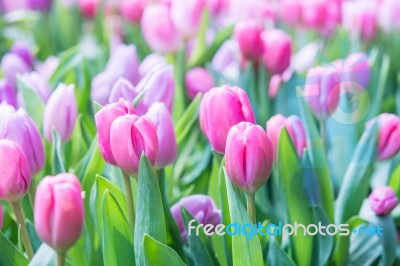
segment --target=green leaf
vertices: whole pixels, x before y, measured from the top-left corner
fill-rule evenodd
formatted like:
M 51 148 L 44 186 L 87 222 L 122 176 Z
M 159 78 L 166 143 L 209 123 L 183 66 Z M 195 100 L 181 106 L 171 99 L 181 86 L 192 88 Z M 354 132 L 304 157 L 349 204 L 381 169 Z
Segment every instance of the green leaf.
M 216 258 L 212 249 L 211 239 L 204 234 L 205 231 L 199 230 L 199 236 L 193 233 L 187 234 L 187 238 L 191 252 L 192 258 L 194 265 L 198 266 L 205 265 L 218 265 Z M 192 219 L 195 221 L 191 224 L 195 227 L 199 225 L 198 221 L 182 206 L 181 212 L 183 221 L 185 225 L 187 233 L 188 231 L 188 225 Z
M 179 143 L 186 137 L 192 126 L 196 121 L 198 117 L 198 110 L 201 100 L 202 97 L 199 93 L 187 108 L 176 124 L 175 129 L 177 143 Z
M 45 243 L 43 243 L 37 251 L 29 264 L 29 266 L 52 266 L 56 264 L 57 259 L 57 255 L 55 251 Z M 14 265 L 18 265 L 20 264 L 16 264 Z
M 33 224 L 31 221 L 27 220 L 26 221 L 26 225 L 29 237 L 30 238 L 33 249 L 35 252 L 39 249 L 42 244 L 42 242 L 40 238 L 38 236 L 35 229 Z
M 281 133 L 279 143 L 278 156 L 279 178 L 281 179 L 284 189 L 287 201 L 288 219 L 288 224 L 293 224 L 298 223 L 307 226 L 313 222 L 312 217 L 312 213 L 304 183 L 301 165 L 296 151 L 287 130 L 284 128 Z M 306 265 L 310 265 L 312 256 L 311 252 L 313 245 L 313 238 L 308 235 L 305 236 L 302 232 L 295 235 L 290 236 L 291 245 L 293 249 L 294 257 L 297 264 L 301 266 Z
M 128 222 L 117 201 L 110 191 L 106 190 L 103 197 L 102 204 L 102 216 L 107 218 L 103 220 L 102 241 L 104 261 L 104 265 L 134 265 L 135 263 L 133 241 L 133 237 Z
M 248 265 L 259 266 L 263 265 L 263 257 L 261 245 L 258 236 L 255 236 L 249 239 L 248 237 L 242 234 L 243 235 L 236 235 L 232 237 L 232 260 L 234 266 Z M 227 173 L 225 171 L 225 181 L 226 185 L 229 204 L 229 209 L 230 213 L 231 223 L 237 223 L 243 225 L 248 224 L 253 225 L 240 198 L 228 177 Z
M 72 70 L 80 64 L 82 63 L 84 57 L 83 56 L 80 50 L 80 46 L 76 46 L 71 48 L 64 52 L 63 53 L 60 57 L 60 62 L 50 78 L 50 82 L 52 89 L 56 88 L 57 84 L 61 82 L 64 77 L 68 72 Z
M 374 124 L 366 128 L 357 146 L 345 175 L 336 203 L 335 221 L 339 224 L 344 222 L 353 216 L 358 214 L 363 201 L 368 194 L 369 182 L 370 177 L 373 167 L 373 163 L 375 159 L 377 142 L 378 126 L 375 122 Z
M 155 266 L 158 265 L 167 265 L 182 266 L 186 265 L 174 250 L 166 245 L 160 242 L 148 235 L 144 233 L 143 242 L 144 252 L 146 264 L 145 265 Z
M 276 266 L 282 265 L 289 266 L 294 266 L 296 265 L 288 255 L 277 242 L 275 238 L 271 236 L 269 243 L 269 247 L 267 261 L 269 265 Z
M 61 139 L 59 135 L 56 131 L 57 130 L 53 129 L 52 134 L 52 173 L 53 175 L 66 172 L 62 151 L 62 144 Z
M 21 266 L 28 265 L 28 261 L 26 258 L 12 243 L 1 231 L 0 234 L 0 265 L 16 265 Z
M 142 265 L 144 259 L 143 255 L 144 253 L 142 244 L 144 235 L 147 234 L 164 244 L 166 243 L 166 227 L 161 196 L 157 178 L 153 169 L 148 159 L 142 154 L 139 165 L 138 188 L 135 230 L 134 236 L 135 250 L 135 256 L 137 264 Z

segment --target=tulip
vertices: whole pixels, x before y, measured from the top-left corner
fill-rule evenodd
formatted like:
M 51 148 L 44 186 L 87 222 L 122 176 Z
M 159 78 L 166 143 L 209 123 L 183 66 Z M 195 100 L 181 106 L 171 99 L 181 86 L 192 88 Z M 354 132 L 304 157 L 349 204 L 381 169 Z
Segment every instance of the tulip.
M 16 110 L 12 107 L 4 103 L 0 105 L 0 114 L 2 119 L 0 119 L 0 139 L 8 139 L 14 141 L 19 144 L 27 158 L 30 166 L 30 169 L 33 174 L 37 174 L 42 169 L 44 162 L 44 150 L 42 141 L 38 130 L 35 124 L 28 114 L 22 109 Z
M 287 24 L 291 26 L 299 26 L 302 21 L 302 4 L 299 2 L 295 0 L 284 0 L 281 2 L 280 9 L 280 15 L 283 21 Z
M 97 112 L 95 116 L 95 120 L 98 132 L 98 144 L 102 155 L 104 159 L 107 163 L 115 165 L 116 162 L 112 154 L 110 143 L 110 137 L 111 125 L 114 120 L 119 117 L 128 114 L 137 114 L 133 107 L 131 103 L 125 100 L 121 99 L 118 102 L 106 105 L 101 110 Z
M 0 203 L 0 231 L 2 229 L 4 216 L 3 211 L 2 205 Z
M 144 10 L 147 4 L 147 0 L 122 0 L 120 4 L 120 10 L 122 17 L 123 17 L 128 21 L 132 23 L 139 24 Z
M 177 51 L 180 47 L 181 43 L 181 39 L 178 33 L 177 29 L 172 20 L 170 16 L 170 12 L 167 6 L 160 4 L 153 5 L 147 6 L 143 14 L 141 21 L 141 25 L 144 37 L 147 42 L 153 51 L 164 54 L 173 53 Z
M 288 68 L 290 64 L 292 49 L 291 39 L 289 35 L 282 31 L 277 29 L 265 31 L 261 34 L 261 38 L 263 47 L 263 53 L 262 58 L 265 66 L 267 70 L 273 74 L 282 74 L 284 70 Z
M 338 70 L 334 69 L 327 68 L 321 67 L 315 67 L 308 71 L 306 80 L 305 84 L 304 93 L 305 99 L 314 113 L 317 118 L 323 120 L 325 119 L 336 110 L 339 102 L 340 92 L 340 74 Z
M 308 0 L 303 3 L 302 10 L 302 19 L 304 24 L 308 27 L 309 27 L 313 29 L 320 29 L 325 25 L 328 15 L 327 1 L 323 0 Z
M 113 156 L 116 162 L 116 165 L 122 169 L 124 173 L 135 177 L 137 174 L 140 158 L 143 152 L 153 166 L 156 162 L 158 151 L 158 139 L 156 130 L 153 124 L 149 118 L 145 116 L 140 117 L 133 114 L 126 114 L 128 115 L 121 116 L 117 118 L 112 122 L 110 134 L 110 144 Z
M 185 82 L 188 96 L 192 99 L 194 99 L 198 93 L 205 93 L 215 86 L 215 83 L 212 76 L 206 69 L 199 67 L 190 70 L 186 72 Z
M 52 132 L 54 128 L 60 136 L 63 142 L 67 141 L 71 136 L 74 128 L 78 110 L 75 96 L 74 91 L 74 85 L 59 84 L 55 91 L 53 92 L 48 101 L 45 108 L 43 118 L 43 123 L 44 133 L 47 139 L 50 141 L 52 140 Z
M 380 27 L 386 32 L 390 32 L 395 31 L 400 29 L 400 18 L 398 15 L 400 11 L 400 4 L 398 0 L 381 0 L 380 3 L 379 14 L 378 19 Z
M 205 9 L 206 4 L 206 0 L 174 0 L 171 4 L 171 17 L 174 24 L 180 35 L 187 39 L 196 35 L 199 29 L 203 12 Z
M 0 169 L 2 169 L 0 172 L 0 198 L 13 203 L 18 201 L 25 195 L 29 188 L 31 181 L 31 172 L 28 160 L 20 145 L 13 141 L 5 139 L 0 139 Z
M 356 53 L 354 54 L 350 54 L 345 60 L 343 64 L 343 68 L 344 68 L 343 72 L 344 80 L 359 84 L 362 88 L 366 88 L 369 83 L 371 73 L 371 69 L 368 62 L 368 55 L 361 53 Z
M 44 80 L 49 81 L 54 72 L 58 66 L 59 64 L 59 60 L 57 57 L 51 56 L 44 61 L 44 62 L 37 65 L 36 68 L 36 69 L 38 73 Z
M 116 78 L 120 78 L 121 77 L 126 79 L 135 85 L 139 80 L 139 76 L 138 69 L 139 65 L 137 51 L 135 45 L 123 45 L 123 44 L 116 47 L 112 52 L 105 71 L 113 73 Z
M 204 95 L 200 105 L 199 117 L 201 129 L 203 133 L 207 138 L 211 144 L 212 148 L 217 152 L 223 154 L 225 150 L 226 138 L 231 127 L 243 121 L 255 123 L 255 117 L 248 97 L 245 91 L 238 87 L 231 87 L 227 85 L 223 85 L 225 86 L 213 88 Z
M 181 213 L 181 208 L 183 207 L 196 219 L 199 224 L 211 224 L 215 226 L 221 223 L 221 211 L 217 208 L 215 203 L 213 199 L 209 196 L 203 195 L 197 194 L 199 195 L 191 195 L 180 200 L 171 207 L 171 213 L 175 221 L 178 226 L 182 240 L 186 242 L 187 240 L 186 238 L 187 234 L 184 221 L 183 221 Z
M 164 104 L 159 102 L 153 104 L 149 109 L 146 115 L 149 117 L 155 127 L 158 139 L 158 151 L 157 158 L 154 165 L 158 168 L 162 168 L 172 163 L 176 160 L 177 154 L 177 146 L 175 133 L 172 118 L 170 113 Z
M 136 87 L 136 91 L 138 95 L 144 94 L 138 105 L 137 103 L 136 109 L 139 115 L 145 114 L 152 104 L 156 102 L 163 102 L 166 106 L 170 113 L 172 110 L 172 106 L 174 98 L 175 86 L 173 74 L 173 70 L 172 66 L 164 66 L 166 67 L 159 68 L 147 74 L 139 83 Z
M 3 55 L 3 57 L 1 63 L 1 68 L 2 68 L 5 79 L 9 82 L 11 86 L 15 89 L 17 88 L 17 76 L 18 74 L 22 74 L 26 72 L 29 72 L 31 69 L 23 59 L 17 55 L 10 53 Z
M 302 158 L 303 152 L 307 145 L 306 138 L 306 132 L 304 128 L 303 124 L 299 117 L 293 115 L 286 118 L 280 114 L 277 114 L 269 119 L 267 122 L 266 127 L 267 134 L 272 143 L 274 151 L 275 159 L 278 153 L 278 146 L 282 129 L 285 127 L 291 139 L 299 157 Z
M 135 89 L 133 85 L 127 80 L 123 78 L 119 78 L 117 82 L 114 85 L 111 91 L 109 102 L 112 103 L 118 102 L 120 98 L 122 98 L 131 102 L 133 101 L 136 95 Z
M 141 63 L 139 67 L 139 73 L 140 77 L 144 77 L 145 76 L 152 71 L 157 68 L 162 67 L 166 65 L 166 61 L 165 61 L 164 57 L 158 54 L 153 53 L 145 57 Z
M 367 123 L 368 127 L 372 122 L 377 121 L 379 127 L 378 146 L 378 160 L 386 160 L 391 158 L 399 152 L 400 148 L 400 142 L 398 141 L 400 137 L 400 119 L 397 115 L 385 113 L 378 116 Z
M 118 77 L 113 74 L 113 73 L 105 71 L 100 73 L 93 78 L 91 86 L 91 99 L 96 102 L 102 105 L 105 105 L 109 103 L 110 95 L 113 87 L 115 83 L 118 79 Z
M 247 60 L 253 61 L 257 61 L 261 55 L 263 51 L 263 44 L 261 40 L 261 34 L 263 30 L 262 26 L 258 23 L 254 21 L 250 20 L 245 20 L 247 21 L 242 21 L 236 24 L 234 31 L 234 35 L 237 42 L 240 48 L 243 58 Z
M 96 14 L 98 6 L 100 1 L 98 0 L 78 0 L 79 9 L 85 17 L 92 18 L 94 18 Z
M 398 202 L 398 200 L 394 190 L 390 187 L 386 186 L 381 186 L 383 187 L 379 187 L 375 188 L 369 196 L 369 201 L 371 209 L 375 212 L 376 215 L 389 215 L 392 210 L 397 206 Z
M 4 101 L 13 106 L 13 107 L 17 107 L 17 100 L 16 95 L 14 90 L 11 86 L 7 80 L 0 80 L 0 103 Z
M 83 229 L 84 219 L 84 208 L 82 196 L 82 191 L 80 183 L 77 177 L 71 174 L 65 173 L 54 176 L 46 176 L 39 184 L 36 193 L 34 207 L 34 219 L 36 231 L 41 239 L 58 252 L 66 252 L 79 238 Z
M 50 9 L 52 4 L 52 0 L 27 0 L 28 6 L 31 10 L 35 10 L 44 12 L 48 12 Z
M 18 56 L 31 68 L 32 68 L 34 64 L 35 58 L 29 46 L 26 44 L 22 42 L 15 42 L 11 48 L 9 52 Z
M 51 93 L 51 89 L 49 84 L 45 78 L 41 76 L 40 76 L 38 72 L 30 72 L 32 73 L 27 73 L 23 74 L 22 79 L 28 86 L 30 88 L 44 101 L 42 102 L 47 102 L 48 99 Z

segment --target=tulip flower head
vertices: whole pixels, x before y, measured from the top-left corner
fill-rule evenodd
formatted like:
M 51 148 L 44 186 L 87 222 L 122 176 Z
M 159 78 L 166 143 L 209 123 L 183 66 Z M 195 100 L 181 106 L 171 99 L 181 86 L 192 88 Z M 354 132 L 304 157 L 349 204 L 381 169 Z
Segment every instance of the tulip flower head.
M 216 206 L 215 202 L 211 197 L 204 195 L 193 195 L 183 198 L 171 207 L 171 213 L 174 219 L 178 226 L 182 240 L 186 242 L 187 240 L 186 238 L 187 234 L 184 222 L 183 221 L 181 213 L 181 208 L 183 207 L 197 220 L 199 224 L 209 224 L 216 225 L 221 223 L 221 212 Z
M 140 23 L 141 18 L 144 10 L 147 4 L 147 0 L 122 0 L 120 3 L 120 10 L 122 17 L 123 17 L 128 21 L 136 24 Z
M 0 103 L 4 101 L 10 105 L 14 106 L 12 107 L 17 107 L 17 101 L 16 94 L 14 90 L 8 81 L 3 79 L 4 80 L 0 80 Z
M 243 58 L 252 61 L 256 61 L 261 55 L 263 51 L 263 44 L 261 38 L 261 34 L 263 30 L 262 26 L 258 23 L 254 21 L 250 20 L 245 20 L 247 21 L 242 21 L 236 24 L 234 31 L 234 35 L 237 42 L 240 48 Z
M 34 219 L 36 231 L 41 239 L 58 252 L 66 252 L 79 238 L 83 229 L 84 219 L 84 208 L 82 196 L 82 189 L 79 181 L 77 177 L 71 174 L 64 173 L 56 176 L 46 176 L 38 185 L 35 198 L 34 209 Z
M 199 29 L 201 21 L 203 11 L 205 10 L 206 4 L 206 0 L 173 0 L 171 4 L 171 17 L 174 24 L 180 35 L 187 39 L 196 35 Z
M 241 122 L 230 129 L 227 139 L 225 153 L 226 158 L 225 165 L 228 176 L 232 182 L 246 192 L 253 193 L 257 191 L 268 179 L 271 171 L 274 158 L 272 144 L 267 134 L 262 127 L 248 122 Z
M 1 199 L 11 202 L 16 202 L 20 200 L 27 192 L 31 183 L 31 172 L 30 168 L 29 163 L 21 147 L 16 142 L 5 139 L 1 139 L 0 142 L 0 198 Z
M 188 96 L 192 99 L 194 99 L 198 93 L 204 93 L 208 91 L 215 86 L 215 83 L 212 76 L 206 69 L 199 67 L 198 67 L 187 71 L 185 79 L 185 82 Z
M 238 87 L 232 87 L 225 85 L 220 87 L 216 87 L 207 92 L 203 97 L 200 106 L 199 117 L 201 130 L 209 141 L 213 149 L 217 152 L 223 154 L 225 151 L 226 140 L 231 127 L 243 121 L 246 121 L 251 123 L 255 123 L 255 117 L 248 97 L 245 91 Z
M 4 55 L 1 61 L 1 66 L 3 73 L 4 78 L 9 82 L 12 87 L 13 87 L 15 91 L 17 87 L 17 76 L 18 74 L 22 74 L 30 71 L 31 69 L 29 65 L 18 55 L 11 53 L 9 53 Z
M 281 74 L 289 67 L 291 59 L 292 51 L 292 47 L 291 38 L 288 34 L 281 30 L 277 29 L 263 31 L 261 35 L 261 39 L 263 47 L 263 53 L 262 58 L 265 66 L 268 71 L 273 74 Z
M 375 188 L 369 196 L 369 201 L 371 209 L 375 212 L 376 215 L 389 215 L 392 210 L 397 206 L 398 202 L 398 200 L 394 190 L 390 187 L 386 186 L 381 186 L 383 187 L 379 187 Z
M 112 88 L 110 95 L 109 102 L 112 103 L 118 102 L 121 98 L 126 100 L 132 102 L 137 94 L 133 85 L 127 80 L 123 78 L 119 78 Z
M 11 48 L 10 51 L 10 53 L 17 55 L 31 68 L 33 67 L 35 60 L 35 58 L 30 48 L 26 43 L 20 42 L 15 42 Z

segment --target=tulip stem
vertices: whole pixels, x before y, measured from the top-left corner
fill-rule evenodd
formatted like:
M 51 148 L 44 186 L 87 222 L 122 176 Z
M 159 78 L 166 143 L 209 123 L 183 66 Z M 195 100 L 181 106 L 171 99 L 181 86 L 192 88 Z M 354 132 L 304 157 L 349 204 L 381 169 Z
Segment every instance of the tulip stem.
M 66 253 L 64 252 L 57 252 L 57 266 L 64 266 L 65 264 Z
M 31 260 L 34 254 L 34 252 L 31 243 L 28 233 L 25 223 L 25 221 L 20 205 L 20 201 L 16 201 L 18 202 L 13 202 L 12 205 L 16 218 L 18 224 L 20 225 L 21 229 L 21 234 L 22 238 L 25 248 L 29 260 Z
M 131 184 L 131 180 L 129 175 L 125 173 L 123 173 L 124 185 L 125 183 L 126 198 L 127 204 L 128 218 L 132 231 L 133 232 L 134 232 L 135 224 L 135 211 L 133 199 L 132 189 Z
M 328 154 L 328 150 L 327 137 L 326 124 L 326 120 L 321 120 L 319 121 L 320 127 L 320 133 L 323 144 L 323 145 L 325 152 L 326 156 Z
M 255 197 L 255 193 L 246 193 L 247 205 L 247 211 L 250 218 L 253 223 L 256 223 L 256 214 Z

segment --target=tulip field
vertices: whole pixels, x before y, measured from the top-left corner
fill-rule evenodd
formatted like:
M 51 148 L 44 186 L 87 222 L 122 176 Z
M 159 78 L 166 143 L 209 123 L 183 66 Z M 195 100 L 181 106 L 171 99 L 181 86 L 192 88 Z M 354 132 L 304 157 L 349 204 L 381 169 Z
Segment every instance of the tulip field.
M 148 266 L 324 266 L 383 266 L 400 265 L 400 81 L 400 0 L 14 0 L 0 0 L 0 266 L 102 266 L 127 265 Z

